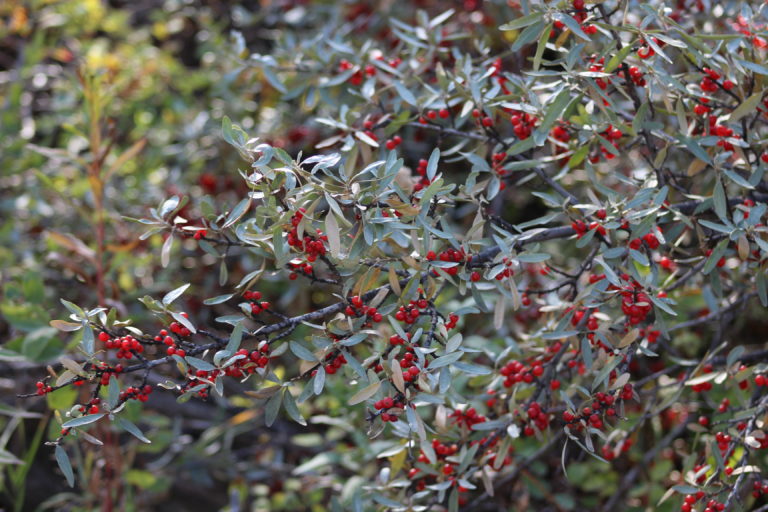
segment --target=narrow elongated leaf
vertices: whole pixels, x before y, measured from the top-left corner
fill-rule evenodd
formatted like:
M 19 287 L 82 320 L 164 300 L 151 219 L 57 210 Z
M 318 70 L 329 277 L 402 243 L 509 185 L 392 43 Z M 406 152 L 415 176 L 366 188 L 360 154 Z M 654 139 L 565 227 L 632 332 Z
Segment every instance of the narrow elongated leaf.
M 144 443 L 151 444 L 151 442 L 142 432 L 135 424 L 126 419 L 122 417 L 116 417 L 115 423 L 124 430 L 128 432 L 138 439 Z
M 393 383 L 400 393 L 405 393 L 405 384 L 402 369 L 398 360 L 393 358 L 391 363 L 392 379 Z
M 716 213 L 720 219 L 727 222 L 727 212 L 726 197 L 724 188 L 721 180 L 717 178 L 714 190 L 713 197 L 714 208 Z
M 170 304 L 183 294 L 190 285 L 188 282 L 187 284 L 183 285 L 168 293 L 163 297 L 162 302 L 166 306 Z
M 398 81 L 393 82 L 393 83 L 396 90 L 400 97 L 406 102 L 413 106 L 418 106 L 417 101 L 415 97 L 412 92 L 405 87 L 402 82 Z
M 583 32 L 580 25 L 574 18 L 569 15 L 562 12 L 558 12 L 553 15 L 553 19 L 561 22 L 577 36 L 582 39 L 586 41 L 592 41 L 587 34 Z
M 340 232 L 338 222 L 335 214 L 332 209 L 329 209 L 326 215 L 325 222 L 326 233 L 331 254 L 335 259 L 340 257 L 341 244 L 340 239 Z
M 64 449 L 61 445 L 57 445 L 55 450 L 55 454 L 56 460 L 58 465 L 65 477 L 69 486 L 74 488 L 74 475 L 70 460 L 68 455 Z
M 440 156 L 440 150 L 436 147 L 432 152 L 429 158 L 427 166 L 427 176 L 430 181 L 434 180 L 437 171 L 437 167 L 439 162 Z
M 84 311 L 80 307 L 73 303 L 64 299 L 60 299 L 60 302 L 72 313 L 76 315 L 81 318 L 85 318 L 86 316 Z
M 59 330 L 66 332 L 71 332 L 76 331 L 82 328 L 82 324 L 78 323 L 69 322 L 61 320 L 51 320 L 49 324 L 53 327 Z
M 302 425 L 306 427 L 307 423 L 305 419 L 304 419 L 299 410 L 295 400 L 292 395 L 287 388 L 284 393 L 284 401 L 285 409 L 288 414 L 293 420 Z
M 163 245 L 161 249 L 161 267 L 166 268 L 170 261 L 170 254 L 172 249 L 173 243 L 173 236 L 169 234 L 165 241 L 164 241 Z
M 231 299 L 236 294 L 232 293 L 231 294 L 227 294 L 209 298 L 204 300 L 203 303 L 206 305 L 214 305 L 223 303 Z
M 266 403 L 264 412 L 265 418 L 265 424 L 269 427 L 273 424 L 276 418 L 283 400 L 283 392 L 281 392 L 273 395 Z
M 302 360 L 316 362 L 317 359 L 313 353 L 305 347 L 299 343 L 293 340 L 289 341 L 289 347 L 292 353 Z
M 88 322 L 84 320 L 83 324 L 82 347 L 86 354 L 90 356 L 94 353 L 95 345 L 95 340 L 93 330 Z
M 70 420 L 62 424 L 62 428 L 73 428 L 83 426 L 97 421 L 106 415 L 106 413 L 99 413 L 95 414 L 91 414 Z
M 745 99 L 730 115 L 727 121 L 731 123 L 755 112 L 757 106 L 760 102 L 763 95 L 763 91 L 760 91 Z
M 234 328 L 230 336 L 228 343 L 225 348 L 230 354 L 234 354 L 239 348 L 241 343 L 242 337 L 244 331 L 244 327 L 242 323 L 238 323 Z
M 110 410 L 113 410 L 119 402 L 120 389 L 119 384 L 117 380 L 114 375 L 111 375 L 109 380 L 108 389 L 108 398 L 107 402 Z
M 185 358 L 188 363 L 195 368 L 199 370 L 206 371 L 212 371 L 216 369 L 216 367 L 210 363 L 202 359 L 197 358 L 192 356 L 186 356 Z
M 367 386 L 356 393 L 348 400 L 348 405 L 354 405 L 363 402 L 377 393 L 381 386 L 381 381 L 376 381 Z
M 540 11 L 532 14 L 522 17 L 504 24 L 499 27 L 499 30 L 506 31 L 516 30 L 522 28 L 526 27 L 535 23 L 541 19 L 543 15 Z
M 251 201 L 250 197 L 244 199 L 239 202 L 233 210 L 229 214 L 226 221 L 222 227 L 222 229 L 227 228 L 231 226 L 236 222 L 247 212 L 250 207 Z
M 192 333 L 196 333 L 197 331 L 195 327 L 191 322 L 191 321 L 179 313 L 177 312 L 172 312 L 171 315 L 176 321 L 180 323 L 185 327 Z

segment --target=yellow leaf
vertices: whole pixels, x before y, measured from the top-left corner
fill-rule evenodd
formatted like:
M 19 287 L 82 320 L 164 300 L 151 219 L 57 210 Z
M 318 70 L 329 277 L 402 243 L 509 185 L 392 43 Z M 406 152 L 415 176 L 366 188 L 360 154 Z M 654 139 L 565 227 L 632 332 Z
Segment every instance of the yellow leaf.
M 404 380 L 403 376 L 402 369 L 398 360 L 393 358 L 391 363 L 392 379 L 395 386 L 401 393 L 405 393 L 405 389 Z
M 354 394 L 348 401 L 348 405 L 354 405 L 362 402 L 373 396 L 380 389 L 381 385 L 381 381 L 376 381 Z

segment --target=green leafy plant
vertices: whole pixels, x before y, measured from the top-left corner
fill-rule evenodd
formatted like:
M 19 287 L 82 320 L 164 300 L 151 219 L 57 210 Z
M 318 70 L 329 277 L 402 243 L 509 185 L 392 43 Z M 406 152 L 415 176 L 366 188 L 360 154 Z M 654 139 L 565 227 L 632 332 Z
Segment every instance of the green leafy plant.
M 23 399 L 80 389 L 75 404 L 57 412 L 61 430 L 50 440 L 62 474 L 71 486 L 82 464 L 69 458 L 70 447 L 103 434 L 151 446 L 153 437 L 138 410 L 171 393 L 182 408 L 209 401 L 242 409 L 222 423 L 234 429 L 252 421 L 271 435 L 273 453 L 262 460 L 282 463 L 281 452 L 300 453 L 270 477 L 239 468 L 220 469 L 265 485 L 251 489 L 228 483 L 237 500 L 289 510 L 315 505 L 338 510 L 480 510 L 500 507 L 579 510 L 744 510 L 764 507 L 768 392 L 765 339 L 756 334 L 768 305 L 765 171 L 768 166 L 765 4 L 722 5 L 571 1 L 539 4 L 465 1 L 462 9 L 371 9 L 366 5 L 300 4 L 272 13 L 291 23 L 265 52 L 252 52 L 238 33 L 229 65 L 242 76 L 260 77 L 260 93 L 269 104 L 255 128 L 222 115 L 221 136 L 242 159 L 228 171 L 242 182 L 228 194 L 189 198 L 181 189 L 165 196 L 146 215 L 123 214 L 155 242 L 157 269 L 196 268 L 199 274 L 138 294 L 147 314 L 121 312 L 98 293 L 90 300 L 61 300 L 69 315 L 50 324 L 79 340 Z M 202 435 L 231 451 L 231 441 L 218 425 Z M 309 498 L 294 502 L 283 491 L 301 489 Z M 114 488 L 111 504 L 127 499 Z M 147 474 L 131 473 L 148 488 Z

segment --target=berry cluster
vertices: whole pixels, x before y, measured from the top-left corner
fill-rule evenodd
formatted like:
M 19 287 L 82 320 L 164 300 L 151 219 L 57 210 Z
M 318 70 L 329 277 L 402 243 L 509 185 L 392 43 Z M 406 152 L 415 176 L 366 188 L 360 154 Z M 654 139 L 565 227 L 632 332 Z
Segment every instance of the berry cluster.
M 103 342 L 106 350 L 117 349 L 116 357 L 119 359 L 132 359 L 133 355 L 142 353 L 145 349 L 140 342 L 130 335 L 112 339 L 107 332 L 103 331 L 99 333 L 99 340 Z
M 589 68 L 589 72 L 602 72 L 605 61 L 605 58 L 603 57 L 596 61 L 596 57 L 592 55 L 589 59 L 592 63 Z M 603 78 L 599 77 L 595 79 L 595 82 L 601 90 L 606 90 L 608 85 L 608 84 Z
M 510 258 L 505 257 L 501 260 L 504 265 L 504 269 L 495 275 L 495 280 L 500 281 L 506 278 L 510 278 L 515 275 L 514 269 L 512 267 L 514 263 Z
M 574 428 L 579 431 L 583 426 L 580 420 L 587 420 L 593 428 L 600 429 L 603 427 L 605 419 L 615 418 L 616 412 L 614 407 L 615 401 L 619 399 L 627 401 L 633 398 L 634 394 L 634 387 L 630 384 L 625 384 L 616 398 L 613 394 L 600 392 L 596 393 L 593 402 L 588 406 L 583 407 L 579 412 L 564 411 L 562 418 L 567 423 L 566 428 Z
M 435 438 L 432 442 L 432 447 L 438 460 L 438 464 L 442 463 L 439 472 L 443 475 L 448 476 L 454 473 L 454 465 L 449 462 L 445 461 L 445 458 L 454 455 L 458 452 L 459 448 L 457 444 L 446 445 Z M 408 477 L 412 480 L 419 479 L 416 483 L 416 489 L 420 491 L 426 487 L 428 480 L 437 479 L 436 475 L 427 473 L 420 477 L 421 469 L 414 467 L 409 470 Z M 431 464 L 428 457 L 422 450 L 416 462 L 424 464 Z M 460 486 L 459 489 L 462 492 L 467 491 Z
M 571 228 L 575 231 L 577 238 L 581 238 L 589 231 L 595 230 L 599 235 L 603 236 L 607 236 L 607 229 L 603 225 L 598 222 L 592 222 L 588 224 L 581 220 L 576 220 L 571 223 Z
M 610 151 L 600 143 L 600 152 L 605 160 L 611 160 L 615 158 L 619 148 L 618 141 L 623 136 L 623 132 L 609 124 L 605 131 L 599 134 L 610 143 L 617 151 L 616 153 Z M 594 155 L 589 158 L 592 163 L 596 163 L 600 160 L 600 155 Z
M 365 76 L 374 76 L 376 73 L 376 69 L 373 65 L 369 64 L 362 69 L 356 69 L 349 79 L 349 83 L 355 86 L 361 85 Z M 345 59 L 339 63 L 339 72 L 344 72 L 356 67 Z
M 357 296 L 353 296 L 350 300 L 350 305 L 346 306 L 345 313 L 347 316 L 357 318 L 366 316 L 372 321 L 377 323 L 381 322 L 383 318 L 382 314 L 378 312 L 377 308 L 364 305 L 361 297 Z
M 403 345 L 406 343 L 406 340 L 402 338 L 402 337 L 396 334 L 390 337 L 389 341 L 392 346 Z M 412 340 L 413 334 L 411 333 L 406 333 L 407 338 L 410 343 L 411 338 Z
M 96 397 L 91 399 L 88 404 L 81 405 L 78 409 L 78 411 L 84 414 L 96 414 L 100 412 L 99 404 L 101 403 L 101 398 Z
M 325 255 L 327 250 L 323 242 L 327 241 L 327 235 L 322 235 L 322 231 L 315 229 L 317 237 L 312 237 L 305 232 L 303 238 L 299 237 L 297 228 L 303 219 L 306 212 L 306 208 L 300 208 L 291 218 L 291 228 L 288 233 L 287 240 L 288 245 L 297 251 L 305 254 L 307 263 L 301 262 L 291 262 L 290 265 L 294 271 L 301 271 L 308 275 L 312 275 L 313 269 L 309 263 L 316 261 L 317 258 Z M 295 279 L 296 275 L 292 275 L 290 279 Z
M 486 115 L 478 109 L 474 109 L 472 112 L 472 116 L 476 119 L 476 123 L 481 126 L 488 128 L 493 126 L 494 122 L 492 118 Z
M 754 482 L 753 487 L 752 496 L 755 498 L 759 498 L 763 495 L 768 495 L 768 482 L 762 482 L 758 480 Z
M 416 321 L 422 313 L 422 311 L 427 309 L 429 305 L 428 301 L 425 299 L 420 299 L 415 301 L 413 300 L 406 306 L 400 306 L 398 310 L 395 314 L 395 318 L 400 322 L 404 322 L 409 325 L 415 323 Z
M 386 149 L 390 150 L 394 150 L 395 149 L 402 143 L 402 139 L 399 135 L 395 135 L 394 137 L 386 141 L 385 145 Z
M 438 254 L 431 250 L 427 252 L 426 257 L 427 261 L 433 261 L 438 260 L 444 262 L 454 262 L 459 264 L 472 261 L 471 260 L 471 255 L 467 256 L 463 249 L 458 250 L 454 249 L 446 249 Z M 442 269 L 448 274 L 452 276 L 457 274 L 459 269 L 459 265 L 453 266 L 453 267 Z M 433 276 L 438 276 L 437 272 L 433 270 Z
M 41 396 L 51 392 L 53 391 L 53 388 L 49 385 L 42 381 L 38 381 L 37 383 L 36 381 L 36 390 L 37 388 L 36 394 Z
M 404 407 L 403 403 L 396 401 L 391 397 L 386 397 L 375 402 L 373 407 L 377 410 L 381 411 L 380 417 L 383 422 L 396 422 L 398 416 L 402 411 Z
M 532 422 L 523 428 L 523 434 L 529 437 L 535 434 L 534 424 L 539 431 L 544 431 L 549 427 L 550 419 L 549 414 L 542 410 L 541 405 L 536 401 L 532 401 L 528 407 L 526 414 L 529 422 Z
M 639 58 L 644 60 L 649 58 L 655 55 L 655 50 L 644 40 L 642 40 L 640 48 L 636 51 Z M 652 36 L 653 43 L 660 47 L 664 46 L 664 43 L 658 39 Z
M 644 77 L 644 73 L 636 66 L 630 66 L 628 69 L 629 74 L 629 78 L 636 86 L 641 87 L 646 86 L 646 81 Z M 619 76 L 624 78 L 624 70 L 620 69 L 617 73 Z
M 141 402 L 146 402 L 153 390 L 152 386 L 147 384 L 140 387 L 130 386 L 120 392 L 119 399 L 121 402 L 132 399 L 137 400 Z
M 661 245 L 657 237 L 653 232 L 649 232 L 641 238 L 632 239 L 629 243 L 629 247 L 635 250 L 639 250 L 643 244 L 643 241 L 647 245 L 649 249 L 653 250 L 657 249 Z
M 176 355 L 182 358 L 186 356 L 186 352 L 182 349 L 178 347 L 176 340 L 171 336 L 169 334 L 167 330 L 163 329 L 159 333 L 155 338 L 156 341 L 161 341 L 168 347 L 166 350 L 167 355 L 171 356 Z
M 556 154 L 562 153 L 568 151 L 567 145 L 571 139 L 571 134 L 568 129 L 568 121 L 561 121 L 561 123 L 554 126 L 550 132 L 551 137 L 563 145 L 557 145 L 555 151 Z M 565 159 L 564 162 L 568 162 Z
M 661 330 L 657 330 L 641 328 L 639 331 L 640 338 L 645 337 L 650 344 L 655 344 L 661 334 Z
M 473 425 L 487 421 L 487 418 L 483 415 L 478 413 L 474 407 L 471 407 L 463 411 L 459 409 L 455 409 L 448 417 L 453 419 L 453 423 L 460 425 L 465 425 L 466 427 L 471 429 Z
M 426 113 L 426 117 L 431 120 L 435 120 L 439 117 L 443 119 L 450 117 L 450 111 L 446 108 L 442 108 L 437 111 L 433 110 L 428 110 Z
M 420 159 L 416 170 L 421 178 L 414 186 L 414 191 L 418 192 L 419 191 L 429 186 L 431 182 L 427 176 L 427 171 L 428 161 L 425 159 Z
M 587 13 L 585 9 L 585 0 L 572 0 L 572 6 L 575 12 L 573 12 L 573 17 L 580 25 L 583 32 L 589 35 L 594 35 L 597 31 L 597 26 L 590 24 L 585 24 L 587 17 Z M 565 27 L 564 23 L 558 20 L 556 20 L 553 25 L 555 29 L 560 30 L 564 29 Z
M 620 453 L 624 453 L 628 452 L 631 448 L 633 443 L 632 439 L 628 438 L 621 441 L 613 448 L 609 445 L 604 445 L 601 450 L 603 457 L 604 458 L 609 461 L 614 460 Z
M 725 151 L 733 151 L 734 147 L 727 139 L 729 138 L 738 139 L 742 138 L 739 134 L 735 134 L 731 128 L 721 124 L 717 124 L 717 118 L 714 116 L 709 116 L 709 130 L 710 134 L 721 138 L 715 143 Z
M 345 356 L 341 353 L 333 353 L 333 352 L 326 355 L 324 363 L 324 369 L 327 374 L 331 375 L 336 373 L 343 365 L 347 363 Z M 314 376 L 317 370 L 313 370 L 312 375 Z
M 528 367 L 521 362 L 516 360 L 512 360 L 500 369 L 500 374 L 506 378 L 503 382 L 503 386 L 509 388 L 520 382 L 527 383 L 532 383 L 536 377 L 540 377 L 545 372 L 541 361 L 535 361 Z
M 259 302 L 263 295 L 258 291 L 245 291 L 243 294 L 243 298 L 250 301 L 250 307 L 252 314 L 258 314 L 263 311 L 268 310 L 271 306 L 270 302 L 264 301 Z
M 181 324 L 177 322 L 173 322 L 169 325 L 169 329 L 175 334 L 179 336 L 184 337 L 189 336 L 191 333 L 189 329 L 185 327 Z M 185 312 L 181 312 L 180 315 L 185 318 L 188 318 L 188 314 Z
M 533 130 L 538 119 L 537 117 L 521 111 L 514 111 L 510 117 L 510 121 L 513 126 L 513 132 L 518 139 L 523 140 L 529 138 Z
M 415 359 L 412 347 L 407 347 L 406 352 L 399 361 L 400 366 L 403 370 L 403 380 L 406 382 L 410 382 L 416 380 L 421 370 L 416 366 Z M 425 366 L 427 366 L 427 362 L 425 360 Z
M 118 364 L 111 368 L 106 364 L 102 362 L 96 366 L 97 376 L 99 376 L 101 385 L 106 386 L 109 384 L 110 376 L 122 373 L 124 369 L 122 364 Z M 73 385 L 78 387 L 82 386 L 88 382 L 86 378 L 79 378 L 73 381 Z
M 621 292 L 622 298 L 622 302 L 621 306 L 622 312 L 626 315 L 628 323 L 632 326 L 637 325 L 645 321 L 652 308 L 652 304 L 646 292 L 638 291 L 639 283 L 632 289 L 626 289 Z

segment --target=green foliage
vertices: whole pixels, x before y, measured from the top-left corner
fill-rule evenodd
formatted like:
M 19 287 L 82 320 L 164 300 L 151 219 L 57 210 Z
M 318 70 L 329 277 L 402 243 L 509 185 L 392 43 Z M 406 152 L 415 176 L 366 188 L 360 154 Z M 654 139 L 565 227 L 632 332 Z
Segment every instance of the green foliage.
M 36 427 L 54 447 L 43 457 L 18 430 L 21 414 L 9 412 L 0 461 L 11 485 L 2 488 L 18 509 L 23 506 L 26 472 L 14 467 L 23 459 L 47 470 L 56 492 L 42 508 L 174 507 L 190 496 L 199 508 L 293 510 L 442 510 L 508 508 L 583 510 L 679 510 L 682 495 L 699 492 L 730 507 L 760 507 L 765 497 L 749 495 L 765 464 L 766 364 L 765 328 L 768 186 L 765 6 L 727 3 L 682 9 L 659 2 L 463 2 L 450 10 L 443 2 L 263 2 L 259 8 L 170 4 L 147 12 L 86 1 L 2 6 L 2 33 L 16 58 L 8 76 L 0 74 L 0 150 L 5 157 L 0 198 L 1 331 L 8 334 L 0 362 L 19 376 L 22 365 L 34 366 L 37 382 L 20 377 L 16 392 L 30 410 L 45 401 L 55 416 Z

